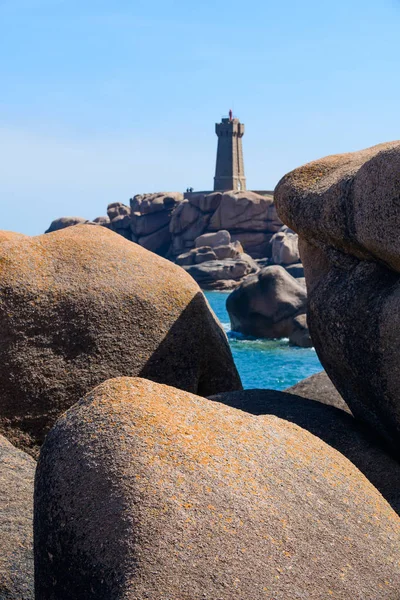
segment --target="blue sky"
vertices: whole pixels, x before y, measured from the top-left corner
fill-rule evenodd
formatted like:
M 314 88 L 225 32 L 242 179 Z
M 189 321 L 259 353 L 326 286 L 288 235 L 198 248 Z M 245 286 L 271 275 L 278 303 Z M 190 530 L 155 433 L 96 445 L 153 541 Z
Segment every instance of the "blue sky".
M 0 228 L 31 234 L 41 233 L 55 216 L 74 215 L 92 218 L 105 213 L 108 202 L 127 202 L 132 194 L 152 191 L 212 188 L 217 137 L 213 125 L 231 107 L 247 127 L 243 140 L 248 188 L 272 189 L 283 174 L 305 162 L 332 153 L 351 151 L 400 137 L 400 88 L 399 65 L 400 0 L 275 1 L 265 0 L 198 1 L 163 0 L 0 0 Z

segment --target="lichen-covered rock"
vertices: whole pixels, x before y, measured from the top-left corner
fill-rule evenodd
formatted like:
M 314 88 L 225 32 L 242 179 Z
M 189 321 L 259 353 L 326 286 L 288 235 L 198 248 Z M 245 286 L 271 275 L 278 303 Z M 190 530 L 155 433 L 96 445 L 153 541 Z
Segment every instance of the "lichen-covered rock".
M 228 297 L 226 305 L 230 318 L 232 330 L 255 337 L 278 338 L 288 337 L 296 330 L 295 318 L 306 312 L 307 296 L 306 289 L 281 266 L 271 266 L 263 268 L 256 274 L 246 278 Z
M 42 236 L 18 238 L 0 245 L 0 420 L 0 426 L 21 432 L 20 445 L 27 449 L 26 434 L 30 436 L 33 445 L 41 442 L 55 419 L 75 401 L 95 385 L 110 377 L 122 375 L 139 375 L 205 395 L 218 391 L 238 388 L 240 382 L 224 332 L 212 313 L 198 286 L 181 268 L 142 249 L 103 227 L 80 225 Z
M 304 166 L 286 175 L 276 187 L 275 197 L 279 214 L 283 221 L 299 234 L 301 254 L 306 276 L 309 299 L 308 323 L 315 348 L 326 371 L 356 418 L 363 419 L 380 433 L 400 457 L 400 370 L 397 365 L 400 349 L 400 238 L 398 234 L 400 223 L 400 142 L 391 142 L 358 152 L 327 157 Z
M 49 433 L 41 452 L 36 479 L 34 532 L 35 542 L 36 597 L 42 600 L 132 600 L 148 598 L 160 600 L 257 600 L 274 599 L 341 600 L 395 600 L 400 584 L 398 553 L 400 542 L 400 519 L 356 464 L 357 460 L 385 491 L 389 468 L 398 483 L 400 466 L 356 432 L 353 418 L 336 409 L 281 393 L 272 408 L 261 400 L 263 416 L 255 416 L 244 412 L 251 404 L 256 392 L 222 395 L 221 402 L 213 402 L 173 388 L 138 379 L 121 378 L 103 383 L 67 412 Z M 306 429 L 308 425 L 327 437 L 327 443 Z M 305 403 L 316 405 L 310 420 Z M 316 410 L 329 415 L 317 421 Z M 240 411 L 220 403 L 238 404 Z M 285 412 L 282 396 L 290 403 Z
M 63 229 L 72 226 L 79 224 L 83 224 L 88 222 L 87 219 L 80 217 L 61 217 L 53 220 L 49 227 L 44 233 L 49 233 Z
M 1 600 L 33 600 L 34 596 L 33 541 L 32 531 L 34 478 L 36 463 L 31 457 L 16 448 L 0 434 L 0 596 Z

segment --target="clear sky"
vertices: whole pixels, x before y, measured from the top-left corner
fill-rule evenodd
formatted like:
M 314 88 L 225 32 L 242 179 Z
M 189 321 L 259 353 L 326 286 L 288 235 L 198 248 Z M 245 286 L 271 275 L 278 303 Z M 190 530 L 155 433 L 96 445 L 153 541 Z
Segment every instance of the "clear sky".
M 133 194 L 160 190 L 212 189 L 217 138 L 213 126 L 230 108 L 247 126 L 243 142 L 248 188 L 271 189 L 286 172 L 308 161 L 332 153 L 351 151 L 400 137 L 400 0 L 230 0 L 0 0 L 0 228 L 31 234 L 41 233 L 56 216 L 76 215 L 91 218 L 105 214 L 108 202 L 127 202 Z

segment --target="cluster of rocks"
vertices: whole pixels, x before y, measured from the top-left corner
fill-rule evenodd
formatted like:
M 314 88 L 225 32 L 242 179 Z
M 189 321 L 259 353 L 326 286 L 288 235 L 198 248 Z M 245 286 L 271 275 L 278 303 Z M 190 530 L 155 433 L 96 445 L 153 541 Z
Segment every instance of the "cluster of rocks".
M 231 234 L 232 241 L 239 241 L 247 254 L 254 258 L 271 257 L 271 237 L 281 228 L 283 224 L 277 215 L 272 195 L 264 196 L 250 191 L 242 192 L 228 191 L 226 192 L 215 192 L 211 194 L 191 194 L 173 213 L 170 226 L 173 237 L 171 255 L 175 257 L 194 247 L 195 240 L 204 233 L 226 230 Z
M 230 233 L 224 229 L 215 233 L 206 233 L 195 239 L 195 247 L 188 252 L 180 255 L 176 259 L 176 263 L 184 268 L 199 284 L 204 289 L 231 289 L 237 286 L 246 276 L 259 270 L 259 266 L 249 255 L 245 253 L 239 241 L 232 242 Z
M 292 264 L 299 261 L 299 257 L 295 234 L 286 228 L 277 215 L 272 194 L 263 195 L 252 192 L 223 192 L 190 194 L 187 200 L 180 192 L 137 195 L 130 200 L 130 207 L 120 202 L 109 204 L 106 217 L 98 217 L 91 222 L 79 217 L 65 217 L 54 220 L 46 232 L 49 233 L 71 225 L 82 223 L 93 223 L 109 228 L 127 239 L 135 242 L 147 249 L 181 264 L 190 264 L 184 262 L 188 252 L 199 246 L 197 240 L 207 233 L 228 232 L 230 236 L 228 244 L 237 242 L 242 251 L 254 259 L 269 259 L 275 264 Z M 221 251 L 216 257 L 220 260 L 231 260 L 232 256 L 227 256 Z
M 98 600 L 269 599 L 395 600 L 400 588 L 400 473 L 397 314 L 400 252 L 395 235 L 400 218 L 397 202 L 400 191 L 400 142 L 354 154 L 324 159 L 287 175 L 277 187 L 279 215 L 299 233 L 309 294 L 310 329 L 318 354 L 329 376 L 319 374 L 285 392 L 243 389 L 224 333 L 199 288 L 185 270 L 102 227 L 83 224 L 38 237 L 0 232 L 0 487 L 0 598 L 13 600 Z M 289 308 L 276 323 L 265 313 L 262 327 L 280 326 L 285 336 L 289 322 L 305 314 L 303 284 L 286 293 L 287 270 L 268 265 L 278 273 L 270 278 L 262 272 L 249 275 L 245 286 L 260 285 L 268 297 L 283 297 Z M 238 304 L 246 306 L 249 328 L 258 309 L 238 287 L 232 301 L 232 319 Z M 233 240 L 205 248 L 239 247 Z M 34 485 L 35 461 L 25 451 L 39 458 Z
M 77 217 L 66 217 L 53 221 L 46 234 L 76 224 L 96 224 L 107 228 L 157 254 L 165 257 L 179 265 L 191 275 L 203 290 L 232 290 L 245 283 L 243 295 L 258 294 L 263 280 L 274 276 L 280 270 L 270 270 L 264 274 L 263 268 L 270 265 L 283 265 L 294 278 L 303 278 L 303 270 L 300 260 L 296 234 L 281 222 L 277 214 L 272 194 L 263 195 L 252 192 L 232 192 L 223 192 L 189 194 L 187 199 L 180 193 L 163 193 L 136 195 L 130 201 L 130 206 L 120 203 L 113 203 L 108 206 L 107 217 L 98 217 L 91 222 Z M 296 313 L 294 306 L 291 311 L 292 325 L 287 336 L 293 344 L 309 345 L 310 341 L 307 330 L 306 317 Z M 260 327 L 258 331 L 243 324 L 247 317 L 243 316 L 239 332 L 264 337 L 268 328 Z M 274 318 L 278 323 L 282 312 L 287 310 L 285 306 L 278 307 L 276 295 L 273 301 L 278 310 Z M 268 313 L 272 304 L 266 296 L 266 305 L 258 315 Z M 297 287 L 296 283 L 286 278 L 288 288 Z M 246 283 L 248 276 L 258 274 L 258 278 Z M 279 329 L 278 325 L 270 331 L 275 334 Z M 260 304 L 255 297 L 252 305 Z M 238 323 L 238 319 L 231 319 L 233 323 Z M 281 286 L 277 280 L 275 287 Z

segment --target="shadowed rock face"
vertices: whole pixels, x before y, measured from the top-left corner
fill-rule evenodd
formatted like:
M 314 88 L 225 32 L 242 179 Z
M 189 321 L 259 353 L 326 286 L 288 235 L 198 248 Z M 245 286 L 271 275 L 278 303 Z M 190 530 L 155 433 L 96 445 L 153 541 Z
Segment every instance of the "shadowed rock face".
M 114 599 L 203 600 L 320 599 L 394 600 L 400 585 L 398 558 L 400 539 L 399 518 L 384 499 L 354 465 L 338 451 L 294 423 L 269 413 L 258 417 L 188 393 L 145 380 L 122 378 L 103 383 L 61 417 L 46 439 L 41 452 L 35 487 L 35 547 L 36 595 L 42 600 Z M 352 418 L 338 410 L 313 402 L 320 410 L 337 412 L 346 419 Z M 295 404 L 294 396 L 281 394 Z
M 304 166 L 286 175 L 277 186 L 275 196 L 278 213 L 283 221 L 300 235 L 300 251 L 305 270 L 309 300 L 308 319 L 311 336 L 321 362 L 354 416 L 367 422 L 389 442 L 395 452 L 400 456 L 400 372 L 398 359 L 400 350 L 400 238 L 398 234 L 400 223 L 400 142 L 391 142 L 351 154 L 331 156 Z
M 12 440 L 25 448 L 35 444 L 39 443 L 59 415 L 92 387 L 110 377 L 124 375 L 140 375 L 203 395 L 241 387 L 240 380 L 224 333 L 195 282 L 182 269 L 128 241 L 105 228 L 88 225 L 79 225 L 37 237 L 18 237 L 0 245 L 0 426 L 6 434 L 11 430 L 17 433 Z
M 286 392 L 317 401 L 340 409 L 350 414 L 352 413 L 330 380 L 326 373 L 322 371 L 311 376 L 286 389 L 285 392 Z
M 33 600 L 34 596 L 33 569 L 33 546 L 32 533 L 34 476 L 36 464 L 32 458 L 14 447 L 4 437 L 0 435 L 0 596 L 1 600 Z

